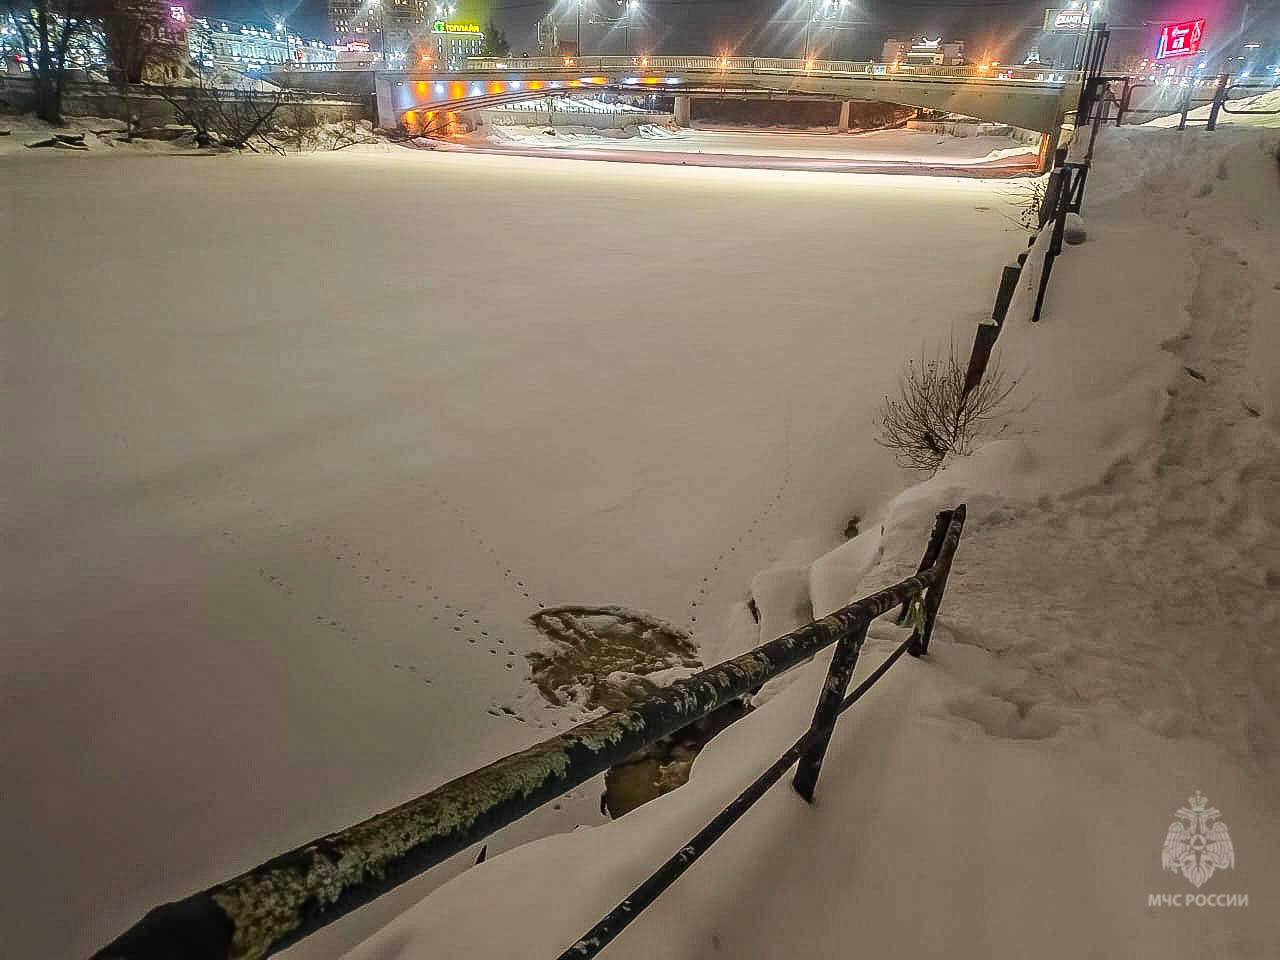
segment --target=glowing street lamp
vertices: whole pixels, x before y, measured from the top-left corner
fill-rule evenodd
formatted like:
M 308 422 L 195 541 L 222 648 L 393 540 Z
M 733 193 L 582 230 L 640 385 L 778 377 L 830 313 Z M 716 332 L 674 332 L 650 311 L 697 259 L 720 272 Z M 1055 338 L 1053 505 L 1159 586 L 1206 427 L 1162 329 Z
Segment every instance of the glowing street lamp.
M 639 0 L 619 0 L 623 5 L 625 13 L 625 25 L 624 29 L 625 43 L 625 54 L 629 57 L 631 52 L 630 31 L 631 33 L 632 20 L 639 7 Z
M 289 47 L 285 17 L 276 17 L 273 20 L 274 33 L 278 34 L 282 42 L 284 51 L 282 61 L 287 64 L 289 60 Z
M 844 9 L 848 6 L 850 0 L 806 0 L 808 7 L 808 12 L 805 18 L 804 43 L 804 59 L 809 62 L 812 58 L 811 32 L 814 23 L 820 21 L 828 23 L 842 18 Z
M 385 40 L 384 15 L 381 4 L 381 0 L 369 0 L 369 6 L 373 9 L 378 11 L 379 43 L 379 50 L 382 57 L 384 69 L 389 67 L 387 56 Z

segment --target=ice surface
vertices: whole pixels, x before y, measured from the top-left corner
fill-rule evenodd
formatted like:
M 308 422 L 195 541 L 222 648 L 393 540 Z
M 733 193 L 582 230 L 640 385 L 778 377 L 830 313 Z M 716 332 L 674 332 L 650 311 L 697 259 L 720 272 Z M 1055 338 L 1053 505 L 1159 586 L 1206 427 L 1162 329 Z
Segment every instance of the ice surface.
M 856 952 L 953 957 L 1258 957 L 1274 955 L 1280 926 L 1271 904 L 1279 892 L 1274 798 L 1280 782 L 1280 545 L 1280 343 L 1274 319 L 1280 312 L 1280 183 L 1275 135 L 1144 130 L 1104 133 L 1086 207 L 1090 240 L 1059 259 L 1041 324 L 1026 322 L 1034 287 L 1019 287 L 999 349 L 1003 364 L 1024 378 L 999 438 L 883 504 L 856 539 L 814 565 L 813 588 L 827 607 L 841 594 L 892 582 L 914 569 L 935 511 L 965 499 L 970 515 L 928 659 L 904 659 L 836 729 L 813 807 L 780 784 L 609 948 L 608 957 L 836 957 Z M 611 824 L 526 845 L 454 880 L 349 955 L 351 960 L 555 956 L 618 902 L 784 750 L 809 721 L 828 657 L 819 657 L 766 705 L 718 737 L 698 756 L 689 785 Z M 1244 908 L 1148 906 L 1150 895 L 1196 893 L 1184 878 L 1161 868 L 1161 845 L 1174 811 L 1199 789 L 1224 813 L 1238 857 L 1200 893 L 1249 895 Z M 893 627 L 876 626 L 859 669 L 863 674 L 892 646 Z M 500 902 L 505 923 L 493 925 L 483 907 Z M 876 558 L 857 586 L 854 579 L 877 540 Z
M 278 158 L 51 153 L 18 148 L 0 161 L 1 310 L 3 694 L 0 698 L 4 876 L 14 878 L 0 902 L 5 957 L 85 956 L 158 903 L 177 898 L 567 727 L 575 713 L 546 707 L 527 680 L 523 654 L 541 642 L 526 618 L 543 603 L 617 604 L 650 611 L 717 647 L 755 572 L 781 560 L 790 541 L 834 542 L 856 506 L 885 500 L 905 479 L 868 433 L 873 409 L 906 358 L 987 311 L 999 266 L 1023 246 L 1001 183 L 647 167 L 418 152 L 316 154 Z M 332 957 L 475 859 L 475 851 L 300 947 L 298 953 Z M 596 784 L 489 842 L 490 861 L 514 841 L 600 821 Z

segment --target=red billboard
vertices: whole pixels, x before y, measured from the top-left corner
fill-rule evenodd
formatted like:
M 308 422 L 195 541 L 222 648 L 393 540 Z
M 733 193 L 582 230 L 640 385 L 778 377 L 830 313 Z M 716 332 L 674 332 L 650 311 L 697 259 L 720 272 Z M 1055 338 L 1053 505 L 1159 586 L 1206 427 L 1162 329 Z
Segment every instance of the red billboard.
M 1168 24 L 1161 27 L 1156 59 L 1161 60 L 1194 54 L 1200 51 L 1206 22 L 1204 18 Z

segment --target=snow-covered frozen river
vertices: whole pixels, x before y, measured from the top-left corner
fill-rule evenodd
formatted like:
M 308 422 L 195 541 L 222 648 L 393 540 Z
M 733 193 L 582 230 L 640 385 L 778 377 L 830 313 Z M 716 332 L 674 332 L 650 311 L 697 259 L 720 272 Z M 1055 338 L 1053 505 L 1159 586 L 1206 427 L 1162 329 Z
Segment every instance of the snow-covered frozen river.
M 489 127 L 487 136 L 481 132 L 469 138 L 514 147 L 526 146 L 700 154 L 725 154 L 749 157 L 802 158 L 899 163 L 969 165 L 1013 158 L 1034 164 L 1038 149 L 1002 135 L 954 137 L 921 130 L 895 129 L 863 133 L 837 133 L 833 131 L 769 130 L 714 125 L 679 130 L 646 129 L 646 136 L 622 137 L 559 130 L 553 137 L 537 127 Z
M 6 957 L 84 956 L 158 902 L 174 898 L 401 800 L 574 722 L 573 710 L 546 707 L 528 682 L 524 654 L 540 641 L 526 619 L 544 603 L 618 604 L 647 611 L 690 631 L 713 661 L 727 612 L 757 570 L 789 556 L 806 559 L 838 542 L 846 523 L 902 483 L 889 454 L 872 442 L 873 407 L 921 345 L 966 338 L 990 305 L 1000 265 L 1023 246 L 1006 183 L 656 167 L 488 156 L 347 152 L 286 159 L 12 154 L 4 174 L 0 407 L 3 411 L 3 693 L 4 870 Z M 521 829 L 546 832 L 599 818 L 596 792 L 583 792 Z M 374 906 L 364 919 L 291 955 L 353 942 L 395 910 Z

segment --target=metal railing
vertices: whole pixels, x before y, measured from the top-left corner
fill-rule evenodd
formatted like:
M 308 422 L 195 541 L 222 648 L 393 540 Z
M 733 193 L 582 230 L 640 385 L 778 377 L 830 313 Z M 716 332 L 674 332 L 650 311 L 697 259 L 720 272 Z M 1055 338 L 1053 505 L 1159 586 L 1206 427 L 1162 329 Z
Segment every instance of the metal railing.
M 724 75 L 743 74 L 773 74 L 868 79 L 924 79 L 974 81 L 997 83 L 1017 82 L 1061 85 L 1077 82 L 1079 71 L 1021 67 L 946 66 L 923 64 L 887 64 L 870 61 L 836 60 L 810 60 L 791 58 L 690 56 L 583 56 L 579 57 L 475 57 L 467 59 L 465 69 L 454 71 L 391 70 L 381 62 L 354 64 L 332 63 L 294 64 L 278 72 L 287 73 L 360 71 L 417 73 L 430 72 L 443 76 L 484 72 L 560 72 L 577 75 L 585 70 L 621 71 L 633 70 L 639 73 L 666 70 Z
M 1117 128 L 1130 116 L 1150 117 L 1179 115 L 1179 130 L 1185 130 L 1189 123 L 1205 122 L 1207 130 L 1215 131 L 1221 114 L 1238 115 L 1280 115 L 1280 109 L 1259 110 L 1234 108 L 1229 105 L 1233 99 L 1248 99 L 1280 88 L 1274 83 L 1232 81 L 1227 74 L 1208 77 L 1187 79 L 1172 85 L 1148 82 L 1128 77 L 1107 79 L 1109 83 L 1121 82 L 1123 91 L 1117 96 L 1110 96 L 1110 102 L 1116 105 L 1114 121 Z M 1134 107 L 1132 103 L 1135 90 L 1154 89 L 1161 95 L 1156 99 L 1166 101 L 1156 106 Z M 1210 105 L 1209 114 L 1204 118 L 1189 118 L 1190 112 L 1197 107 Z M 1242 96 L 1233 94 L 1234 91 L 1253 91 Z M 1109 113 L 1104 116 L 1104 122 L 1112 122 Z M 1197 95 L 1207 89 L 1209 93 L 1208 97 Z
M 1019 67 L 947 66 L 924 64 L 888 64 L 866 61 L 782 58 L 692 56 L 584 56 L 580 57 L 469 57 L 465 72 L 522 71 L 566 71 L 576 73 L 590 69 L 652 71 L 665 69 L 723 74 L 785 74 L 803 76 L 830 76 L 886 79 L 907 78 L 974 80 L 995 82 L 1018 81 L 1064 84 L 1078 79 L 1078 72 Z
M 964 505 L 939 513 L 917 574 L 742 655 L 675 683 L 646 698 L 481 768 L 364 822 L 306 844 L 186 899 L 157 907 L 95 956 L 95 960 L 158 960 L 164 958 L 259 960 L 279 951 L 626 759 L 662 738 L 684 728 L 834 645 L 835 649 L 810 727 L 787 752 L 628 898 L 562 955 L 566 958 L 592 958 L 683 872 L 788 770 L 798 765 L 793 787 L 811 802 L 834 724 L 904 654 L 925 655 L 965 520 Z M 853 692 L 846 692 L 871 621 L 898 608 L 912 632 Z
M 1110 31 L 1104 23 L 1090 29 L 1083 52 L 1084 76 L 1074 117 L 1074 128 L 1070 145 L 1055 151 L 1053 168 L 1048 178 L 1039 212 L 1040 230 L 1050 230 L 1039 277 L 1036 299 L 1030 319 L 1034 324 L 1041 319 L 1053 267 L 1063 248 L 1068 216 L 1081 212 L 1087 180 L 1100 128 L 1114 99 L 1110 94 L 1111 78 L 1101 73 L 1109 43 Z

